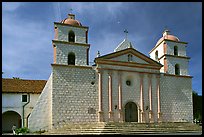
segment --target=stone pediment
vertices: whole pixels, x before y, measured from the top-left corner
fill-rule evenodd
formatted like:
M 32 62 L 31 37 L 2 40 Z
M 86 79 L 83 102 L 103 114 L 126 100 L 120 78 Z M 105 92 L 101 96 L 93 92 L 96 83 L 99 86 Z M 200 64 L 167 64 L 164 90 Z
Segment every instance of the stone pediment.
M 153 67 L 160 69 L 162 66 L 163 65 L 157 62 L 145 55 L 138 51 L 133 48 L 128 48 L 126 49 L 115 52 L 102 56 L 95 58 L 95 63 L 98 64 L 107 64 L 112 65 L 110 64 L 117 65 L 115 64 L 124 66 L 125 65 L 130 66 L 134 66 Z

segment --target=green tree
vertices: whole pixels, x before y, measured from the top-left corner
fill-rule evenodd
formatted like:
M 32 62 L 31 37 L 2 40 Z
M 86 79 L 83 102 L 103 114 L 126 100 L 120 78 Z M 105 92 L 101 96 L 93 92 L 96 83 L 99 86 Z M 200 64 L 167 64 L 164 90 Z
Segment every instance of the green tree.
M 193 93 L 193 118 L 197 120 L 202 121 L 202 96 L 198 95 L 194 90 Z

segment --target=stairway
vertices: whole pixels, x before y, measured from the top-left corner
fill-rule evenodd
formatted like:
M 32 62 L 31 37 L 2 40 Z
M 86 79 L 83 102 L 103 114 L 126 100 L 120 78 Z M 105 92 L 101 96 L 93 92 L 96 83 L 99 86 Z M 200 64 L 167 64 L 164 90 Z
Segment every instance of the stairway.
M 107 123 L 103 122 L 105 123 L 92 123 L 86 124 L 88 123 L 76 124 L 67 124 L 67 125 L 63 127 L 58 129 L 54 129 L 48 132 L 42 133 L 46 135 L 48 134 L 51 135 L 86 135 L 93 134 L 97 135 L 101 134 L 105 135 L 114 134 L 129 135 L 134 134 L 144 134 L 163 133 L 172 133 L 185 132 L 202 131 L 202 127 L 201 127 L 198 125 L 191 123 L 150 123 L 149 125 L 144 123 L 125 122 L 123 123 L 113 123 L 109 122 Z

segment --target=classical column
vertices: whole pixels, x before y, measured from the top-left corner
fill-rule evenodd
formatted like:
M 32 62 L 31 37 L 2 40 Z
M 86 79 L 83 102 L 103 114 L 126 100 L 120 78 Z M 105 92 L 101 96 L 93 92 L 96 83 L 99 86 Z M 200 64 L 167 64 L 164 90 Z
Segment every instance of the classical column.
M 140 107 L 141 111 L 140 113 L 141 115 L 141 121 L 142 123 L 145 122 L 145 117 L 144 106 L 144 102 L 143 89 L 143 77 L 144 77 L 142 73 L 140 73 L 140 103 L 141 109 Z
M 98 78 L 99 76 L 98 80 L 99 78 L 98 84 L 99 98 L 99 103 L 98 101 L 99 107 L 98 120 L 99 122 L 103 122 L 103 116 L 102 103 L 102 73 L 100 70 L 98 73 Z
M 157 103 L 158 101 L 157 105 L 159 106 L 157 106 L 158 110 L 158 122 L 162 122 L 162 114 L 160 110 L 160 75 L 158 75 L 156 76 L 157 80 Z
M 152 75 L 150 74 L 148 75 L 149 79 L 149 118 L 150 122 L 155 122 L 153 121 L 153 117 L 152 104 Z
M 112 104 L 112 73 L 111 72 L 107 73 L 109 74 L 108 79 L 108 91 L 109 95 L 108 93 L 109 102 L 108 100 L 109 104 L 109 121 L 113 121 L 113 117 Z
M 118 72 L 118 78 L 119 76 L 118 81 L 118 90 L 119 88 L 118 93 L 118 100 L 119 114 L 119 122 L 122 122 L 123 120 L 122 107 L 122 89 L 121 76 L 121 72 Z

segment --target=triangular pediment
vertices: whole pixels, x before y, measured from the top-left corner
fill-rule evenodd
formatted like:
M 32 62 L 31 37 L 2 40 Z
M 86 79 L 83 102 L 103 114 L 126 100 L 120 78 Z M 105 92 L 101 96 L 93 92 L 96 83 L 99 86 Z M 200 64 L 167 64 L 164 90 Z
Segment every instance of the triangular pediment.
M 129 48 L 115 52 L 102 56 L 99 57 L 95 59 L 95 62 L 100 64 L 101 62 L 105 63 L 104 62 L 111 64 L 111 62 L 115 64 L 115 63 L 120 64 L 125 64 L 125 63 L 127 64 L 136 65 L 140 64 L 138 65 L 152 66 L 157 67 L 159 68 L 163 66 L 161 64 L 157 62 L 145 55 L 138 51 L 133 48 Z

